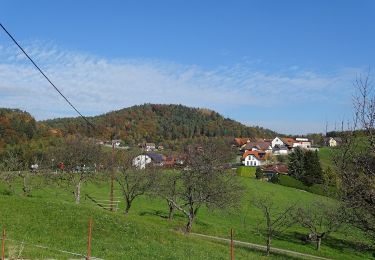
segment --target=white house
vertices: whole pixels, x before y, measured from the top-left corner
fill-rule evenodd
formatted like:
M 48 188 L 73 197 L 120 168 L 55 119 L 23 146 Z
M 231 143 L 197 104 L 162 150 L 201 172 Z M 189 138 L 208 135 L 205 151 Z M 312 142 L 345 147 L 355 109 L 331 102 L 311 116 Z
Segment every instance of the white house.
M 132 164 L 134 166 L 138 169 L 145 169 L 146 165 L 150 163 L 152 161 L 150 156 L 146 155 L 138 155 L 133 159 Z
M 282 146 L 285 146 L 285 144 L 282 140 L 281 138 L 277 137 L 276 137 L 271 141 L 271 145 L 273 149 L 275 146 L 280 146 L 278 147 Z
M 272 151 L 273 151 L 273 154 L 276 155 L 287 155 L 289 151 L 289 149 L 284 145 L 280 145 L 282 146 L 275 146 Z
M 262 151 L 247 151 L 243 154 L 242 159 L 242 164 L 246 166 L 260 166 L 265 164 L 266 162 L 266 153 Z
M 306 138 L 297 138 L 294 140 L 296 140 L 293 144 L 293 148 L 298 147 L 300 147 L 304 149 L 310 149 L 311 147 L 311 142 Z
M 331 147 L 335 147 L 341 144 L 342 143 L 342 139 L 339 137 L 329 137 L 328 144 Z

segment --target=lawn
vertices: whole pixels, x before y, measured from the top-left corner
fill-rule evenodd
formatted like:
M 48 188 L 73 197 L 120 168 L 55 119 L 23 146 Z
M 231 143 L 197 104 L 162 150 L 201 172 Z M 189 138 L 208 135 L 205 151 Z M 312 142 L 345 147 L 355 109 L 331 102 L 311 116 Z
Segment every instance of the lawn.
M 124 204 L 120 203 L 120 211 L 113 213 L 102 210 L 89 200 L 83 199 L 81 205 L 75 205 L 73 196 L 65 190 L 56 188 L 34 191 L 31 198 L 25 198 L 20 195 L 0 195 L 0 202 L 2 206 L 0 213 L 0 224 L 6 227 L 9 238 L 34 244 L 39 244 L 54 248 L 85 254 L 86 250 L 87 222 L 90 216 L 94 219 L 92 255 L 107 259 L 227 259 L 229 255 L 229 249 L 226 245 L 183 234 L 181 230 L 187 221 L 178 213 L 173 221 L 166 220 L 167 211 L 166 202 L 160 199 L 143 196 L 135 200 L 128 216 L 123 215 Z M 296 189 L 257 180 L 252 177 L 238 177 L 245 186 L 247 191 L 242 201 L 242 209 L 230 212 L 212 211 L 205 208 L 201 209 L 193 226 L 193 232 L 229 238 L 230 227 L 234 229 L 235 239 L 245 241 L 263 244 L 265 240 L 257 230 L 257 225 L 262 218 L 261 212 L 251 204 L 251 198 L 261 194 L 272 193 L 275 204 L 281 207 L 294 203 L 308 204 L 315 200 L 324 200 L 336 203 L 332 199 Z M 371 252 L 358 250 L 358 245 L 364 245 L 368 243 L 360 231 L 350 227 L 323 240 L 321 252 L 316 251 L 313 244 L 304 245 L 298 237 L 302 234 L 307 234 L 307 230 L 295 226 L 287 230 L 285 234 L 274 239 L 272 244 L 276 247 L 337 259 L 371 259 Z M 22 256 L 35 258 L 50 257 L 61 259 L 67 259 L 68 255 L 27 245 L 22 250 Z M 108 197 L 110 185 L 102 183 L 85 185 L 83 189 L 83 194 L 87 193 L 94 197 L 104 199 Z M 236 259 L 264 259 L 263 253 L 242 248 L 236 248 Z M 6 248 L 14 253 L 20 251 L 20 244 L 15 242 L 9 242 Z M 117 186 L 115 196 L 122 196 Z M 286 257 L 273 255 L 272 258 L 281 259 Z

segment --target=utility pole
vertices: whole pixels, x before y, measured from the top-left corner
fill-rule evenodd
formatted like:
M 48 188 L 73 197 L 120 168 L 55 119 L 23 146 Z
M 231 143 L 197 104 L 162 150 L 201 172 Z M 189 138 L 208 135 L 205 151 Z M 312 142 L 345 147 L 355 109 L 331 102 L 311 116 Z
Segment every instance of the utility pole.
M 114 165 L 115 161 L 115 144 L 113 140 L 112 141 L 112 159 L 111 176 L 110 193 L 110 211 L 114 211 L 113 203 L 114 191 L 114 179 L 115 169 Z

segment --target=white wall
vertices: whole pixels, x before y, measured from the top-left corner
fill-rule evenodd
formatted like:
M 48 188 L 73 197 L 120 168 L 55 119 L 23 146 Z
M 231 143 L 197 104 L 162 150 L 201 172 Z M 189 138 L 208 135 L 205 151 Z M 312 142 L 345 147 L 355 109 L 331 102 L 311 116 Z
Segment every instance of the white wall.
M 276 146 L 276 145 L 279 146 L 284 145 L 284 142 L 278 137 L 277 137 L 273 139 L 271 143 L 272 148 Z
M 243 164 L 246 166 L 259 166 L 263 164 L 263 161 L 258 160 L 254 155 L 248 155 L 248 157 L 247 155 L 243 161 Z

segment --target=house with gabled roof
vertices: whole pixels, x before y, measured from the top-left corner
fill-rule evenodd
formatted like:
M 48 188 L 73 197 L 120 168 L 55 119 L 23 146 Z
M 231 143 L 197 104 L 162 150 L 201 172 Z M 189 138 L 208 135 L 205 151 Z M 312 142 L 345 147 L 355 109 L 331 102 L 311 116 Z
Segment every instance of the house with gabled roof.
M 267 156 L 266 152 L 262 151 L 253 151 L 249 150 L 244 153 L 242 157 L 242 164 L 246 166 L 259 166 L 264 165 L 267 161 Z
M 268 152 L 266 153 L 272 152 L 272 147 L 270 142 L 258 141 L 256 142 L 250 142 L 241 147 L 241 150 L 244 151 L 252 150 L 253 151 L 263 151 Z
M 251 142 L 251 138 L 234 138 L 234 145 L 238 147 L 242 147 L 244 145 L 249 142 Z

